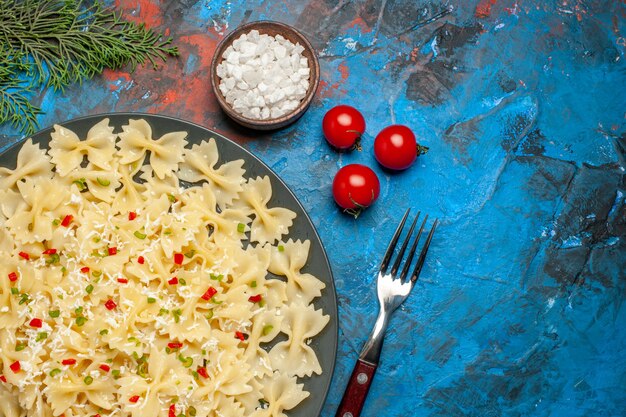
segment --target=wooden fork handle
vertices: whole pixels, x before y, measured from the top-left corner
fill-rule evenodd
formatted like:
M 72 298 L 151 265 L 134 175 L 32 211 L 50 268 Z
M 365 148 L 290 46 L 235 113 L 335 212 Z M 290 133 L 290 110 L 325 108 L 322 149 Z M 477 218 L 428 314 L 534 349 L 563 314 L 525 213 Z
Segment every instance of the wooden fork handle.
M 340 405 L 335 417 L 359 417 L 372 382 L 377 366 L 358 359 L 356 363 Z

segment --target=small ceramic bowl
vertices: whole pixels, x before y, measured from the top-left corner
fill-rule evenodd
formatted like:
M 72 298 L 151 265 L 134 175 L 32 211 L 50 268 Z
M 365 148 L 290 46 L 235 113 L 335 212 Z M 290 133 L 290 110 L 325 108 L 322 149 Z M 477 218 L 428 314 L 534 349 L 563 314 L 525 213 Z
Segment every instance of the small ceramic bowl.
M 220 105 L 226 114 L 238 123 L 248 128 L 260 130 L 269 130 L 281 128 L 295 122 L 308 108 L 316 92 L 319 82 L 319 62 L 314 49 L 305 36 L 293 27 L 283 23 L 270 21 L 257 21 L 242 25 L 226 36 L 218 45 L 211 63 L 211 78 L 213 91 Z M 281 35 L 293 43 L 298 43 L 304 48 L 303 55 L 308 61 L 310 71 L 309 88 L 305 96 L 297 107 L 290 112 L 277 118 L 259 120 L 246 117 L 234 110 L 226 101 L 219 88 L 220 79 L 217 75 L 217 67 L 223 60 L 222 54 L 231 44 L 243 34 L 248 33 L 252 30 L 258 30 L 260 34 L 266 34 L 272 36 Z

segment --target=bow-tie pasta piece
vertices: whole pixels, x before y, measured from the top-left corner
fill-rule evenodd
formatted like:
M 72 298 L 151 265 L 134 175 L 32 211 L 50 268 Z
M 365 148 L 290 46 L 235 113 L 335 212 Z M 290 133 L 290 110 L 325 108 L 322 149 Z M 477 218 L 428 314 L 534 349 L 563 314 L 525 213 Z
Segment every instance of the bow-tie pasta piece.
M 116 191 L 120 186 L 120 176 L 117 170 L 117 162 L 112 162 L 114 170 L 103 170 L 90 163 L 84 168 L 79 167 L 72 170 L 63 178 L 64 182 L 75 187 L 78 192 L 85 192 L 85 197 L 91 201 L 104 201 L 108 203 L 112 202 L 116 195 Z
M 149 124 L 144 120 L 136 120 L 130 119 L 129 124 L 122 127 L 123 132 L 119 134 L 120 140 L 118 143 L 119 149 L 118 153 L 121 158 L 121 164 L 130 164 L 139 161 L 140 165 L 147 152 L 150 152 L 149 162 L 156 175 L 160 180 L 171 175 L 178 170 L 179 163 L 183 161 L 183 150 L 187 143 L 186 139 L 187 132 L 172 132 L 164 134 L 160 139 L 152 139 L 152 130 Z
M 3 329 L 0 333 L 2 340 L 0 344 L 3 350 L 0 354 L 0 359 L 4 364 L 4 375 L 9 385 L 20 391 L 20 406 L 26 409 L 33 409 L 38 399 L 42 397 L 42 392 L 37 388 L 41 384 L 42 376 L 37 374 L 33 374 L 29 377 L 25 378 L 21 375 L 15 375 L 9 364 L 15 363 L 16 360 L 24 364 L 24 369 L 34 369 L 43 361 L 41 353 L 34 348 L 16 349 L 17 346 L 22 346 L 29 341 L 29 335 L 21 333 L 17 334 Z M 7 373 L 13 373 L 12 377 L 8 377 Z
M 232 408 L 237 413 L 233 415 L 242 415 L 244 410 L 241 404 L 235 399 L 252 391 L 253 387 L 249 384 L 252 380 L 248 364 L 241 364 L 241 359 L 230 350 L 224 350 L 219 358 L 222 362 L 221 369 L 217 372 L 208 371 L 210 376 L 199 380 L 199 387 L 192 397 L 197 401 L 206 398 L 212 403 L 214 410 L 226 410 L 222 407 Z
M 273 243 L 281 238 L 282 235 L 287 234 L 296 216 L 294 212 L 288 209 L 280 207 L 267 208 L 267 206 L 272 196 L 271 182 L 268 176 L 250 179 L 244 185 L 243 190 L 240 196 L 240 200 L 235 202 L 236 207 L 249 207 L 255 215 L 255 217 L 250 228 L 250 241 L 263 244 L 268 242 Z
M 11 189 L 7 189 L 5 190 L 0 190 L 0 219 L 5 220 L 11 218 L 14 214 L 23 210 L 28 207 L 20 193 Z
M 10 253 L 14 247 L 15 243 L 13 238 L 9 232 L 4 228 L 0 228 L 0 256 L 5 255 Z
M 216 385 L 215 390 L 227 396 L 235 396 L 244 394 L 251 391 L 252 387 L 247 382 L 251 379 L 250 366 L 246 363 L 241 361 L 239 352 L 236 353 L 232 350 L 221 355 L 222 365 L 222 370 L 213 376 Z
M 300 304 L 292 304 L 283 309 L 284 319 L 282 323 L 281 331 L 289 336 L 288 340 L 277 344 L 273 347 L 269 354 L 274 368 L 288 375 L 295 375 L 300 377 L 309 376 L 313 373 L 318 374 L 322 371 L 315 353 L 307 342 L 322 331 L 329 321 L 329 316 L 325 315 L 319 310 L 315 310 L 313 306 L 307 306 Z
M 140 166 L 126 165 L 120 164 L 118 170 L 119 178 L 122 188 L 117 191 L 111 206 L 114 212 L 125 213 L 138 210 L 144 207 L 147 200 L 145 198 L 143 194 L 145 193 L 145 185 L 137 182 L 133 178 L 139 171 Z
M 55 415 L 66 413 L 74 406 L 81 403 L 87 406 L 92 406 L 96 409 L 100 408 L 107 409 L 113 408 L 115 401 L 115 393 L 117 390 L 110 375 L 103 375 L 99 369 L 100 362 L 91 361 L 82 372 L 76 373 L 71 370 L 61 370 L 61 373 L 50 376 L 49 371 L 45 378 L 45 381 L 47 385 L 44 391 L 52 409 Z M 84 383 L 86 378 L 91 378 L 92 382 L 88 384 Z
M 245 250 L 236 250 L 237 258 L 237 263 L 233 270 L 231 287 L 242 285 L 251 286 L 258 292 L 262 290 L 264 284 L 270 257 L 269 251 L 257 246 L 257 247 L 248 246 Z M 234 253 L 235 249 L 230 252 Z
M 185 212 L 180 209 L 180 203 L 174 203 L 171 207 L 171 211 L 158 219 L 161 226 L 161 237 L 160 242 L 166 257 L 173 257 L 174 253 L 181 252 L 184 247 L 194 240 L 195 236 L 194 232 L 199 228 L 202 223 L 199 212 Z
M 46 406 L 46 400 L 43 393 L 38 388 L 43 378 L 39 377 L 31 383 L 26 384 L 23 388 L 21 406 L 25 409 L 32 410 L 28 415 L 28 417 L 48 417 L 52 414 L 50 408 Z
M 201 187 L 197 186 L 186 190 L 182 193 L 181 198 L 184 204 L 182 210 L 187 211 L 200 213 L 203 221 L 207 226 L 212 228 L 211 239 L 218 244 L 226 244 L 233 239 L 244 239 L 245 236 L 240 229 L 240 225 L 244 225 L 250 222 L 249 214 L 245 211 L 240 209 L 230 208 L 219 210 L 217 207 L 217 198 L 210 184 L 204 183 Z
M 223 413 L 224 416 L 235 417 L 245 417 L 245 410 L 239 402 L 235 400 L 235 398 L 223 395 L 218 395 L 216 399 L 215 406 L 215 410 L 220 410 L 220 413 Z M 220 414 L 215 413 L 216 417 Z
M 195 182 L 206 181 L 211 185 L 216 197 L 217 203 L 222 209 L 231 204 L 233 200 L 237 198 L 242 189 L 242 184 L 244 180 L 243 176 L 245 172 L 243 168 L 244 161 L 240 160 L 232 161 L 222 164 L 219 168 L 215 168 L 219 158 L 216 141 L 212 138 L 208 142 L 204 141 L 198 145 L 193 145 L 191 149 L 185 151 L 184 162 L 180 168 L 179 175 L 182 180 L 190 182 Z
M 262 382 L 263 387 L 260 392 L 263 396 L 262 400 L 265 407 L 258 407 L 249 417 L 289 417 L 283 412 L 294 408 L 311 394 L 303 390 L 303 384 L 297 384 L 297 378 L 275 372 L 272 376 L 264 378 Z
M 17 164 L 14 170 L 4 167 L 0 167 L 0 190 L 14 189 L 17 182 L 23 179 L 28 178 L 34 179 L 39 178 L 51 178 L 53 165 L 50 162 L 50 157 L 46 154 L 45 150 L 40 149 L 39 145 L 33 144 L 30 138 L 22 145 L 17 157 Z
M 7 279 L 3 279 L 0 283 L 0 328 L 5 329 L 15 329 L 22 325 L 26 321 L 24 317 L 27 311 L 28 306 L 24 303 L 20 304 L 22 297 L 20 294 L 11 294 L 11 282 Z M 8 277 L 14 273 L 18 280 L 22 276 L 19 272 L 18 262 L 10 257 L 9 261 L 0 265 L 0 273 L 2 273 L 2 277 Z
M 0 415 L 7 417 L 22 417 L 21 408 L 18 401 L 18 397 L 13 394 L 5 383 L 0 386 Z
M 107 315 L 108 323 L 113 325 L 107 336 L 107 340 L 110 346 L 130 356 L 135 352 L 148 352 L 150 348 L 144 344 L 145 338 L 140 330 L 144 327 L 140 325 L 139 316 L 146 310 L 151 308 L 140 288 L 133 281 L 123 285 L 119 290 L 119 295 L 113 294 L 106 295 L 104 298 L 99 298 L 97 293 L 92 294 L 95 303 L 100 304 L 109 299 L 116 301 L 117 308 L 109 312 L 102 308 L 102 313 Z M 102 286 L 108 288 L 115 288 L 115 279 L 108 285 Z
M 245 354 L 248 359 L 248 362 L 252 367 L 254 377 L 261 377 L 273 374 L 273 369 L 271 365 L 271 360 L 266 350 L 262 348 L 262 343 L 270 343 L 277 337 L 280 332 L 281 326 L 283 319 L 283 315 L 277 315 L 277 310 L 267 310 L 256 315 L 253 319 L 253 324 Z
M 158 199 L 162 196 L 168 196 L 169 199 L 174 199 L 180 192 L 179 181 L 177 176 L 169 176 L 162 179 L 155 175 L 154 171 L 150 165 L 142 166 L 142 172 L 140 176 L 141 179 L 145 188 L 144 192 L 147 199 Z
M 275 274 L 287 277 L 287 295 L 290 300 L 299 300 L 305 304 L 309 304 L 314 299 L 321 296 L 321 290 L 325 289 L 325 284 L 314 276 L 300 271 L 305 265 L 307 261 L 310 247 L 310 241 L 294 241 L 290 239 L 286 242 L 281 242 L 276 246 L 271 248 L 271 261 L 268 270 Z
M 59 125 L 54 125 L 54 130 L 51 134 L 50 149 L 49 153 L 52 157 L 52 161 L 55 165 L 57 173 L 62 176 L 66 176 L 71 171 L 81 165 L 84 155 L 87 155 L 88 161 L 97 167 L 103 170 L 111 170 L 111 164 L 115 150 L 115 140 L 116 136 L 113 132 L 113 128 L 109 124 L 109 119 L 104 119 L 93 127 L 88 131 L 86 140 L 81 141 L 75 133 L 69 129 Z
M 203 280 L 197 279 L 197 275 L 186 271 L 181 271 L 177 275 L 177 280 L 184 280 L 185 285 L 176 285 L 173 290 L 174 294 L 168 299 L 169 303 L 178 308 L 172 309 L 173 314 L 167 316 L 162 319 L 164 323 L 158 326 L 164 329 L 172 339 L 189 342 L 199 342 L 209 339 L 212 334 L 211 320 L 216 315 L 212 314 L 211 318 L 207 320 L 207 316 L 214 306 L 213 300 L 206 300 L 202 298 L 207 289 L 207 282 Z
M 218 307 L 214 309 L 214 319 L 220 323 L 220 326 L 226 330 L 234 331 L 242 327 L 248 327 L 251 323 L 253 304 L 248 301 L 251 295 L 248 290 L 247 286 L 239 286 L 229 289 L 225 294 L 219 294 L 214 300 L 221 303 Z
M 23 210 L 13 214 L 11 218 L 6 221 L 5 225 L 17 241 L 24 243 L 38 242 L 44 240 L 51 239 L 53 230 L 54 210 L 67 200 L 69 192 L 65 189 L 56 187 L 54 181 L 46 178 L 38 178 L 34 179 L 28 179 L 18 182 L 17 186 L 20 194 L 27 205 Z
M 119 401 L 123 412 L 133 417 L 156 416 L 162 411 L 161 399 L 169 399 L 178 395 L 178 387 L 184 389 L 192 383 L 193 377 L 188 373 L 181 372 L 180 362 L 175 355 L 167 354 L 164 349 L 159 349 L 154 345 L 149 353 L 149 359 L 147 367 L 147 378 L 133 373 L 119 379 L 120 392 L 123 396 Z M 136 402 L 128 401 L 135 396 L 139 397 Z

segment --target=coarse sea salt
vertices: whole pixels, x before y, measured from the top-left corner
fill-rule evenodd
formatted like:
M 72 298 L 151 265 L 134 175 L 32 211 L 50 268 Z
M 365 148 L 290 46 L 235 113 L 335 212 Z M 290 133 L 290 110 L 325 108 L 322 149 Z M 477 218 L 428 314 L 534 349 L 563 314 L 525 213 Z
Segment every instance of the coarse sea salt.
M 309 86 L 310 70 L 307 58 L 302 55 L 304 48 L 298 43 L 294 44 L 280 35 L 272 36 L 259 33 L 256 29 L 240 36 L 222 54 L 223 61 L 216 67 L 217 75 L 220 79 L 219 88 L 227 103 L 238 113 L 248 118 L 260 120 L 277 118 L 293 111 L 300 103 L 307 93 Z

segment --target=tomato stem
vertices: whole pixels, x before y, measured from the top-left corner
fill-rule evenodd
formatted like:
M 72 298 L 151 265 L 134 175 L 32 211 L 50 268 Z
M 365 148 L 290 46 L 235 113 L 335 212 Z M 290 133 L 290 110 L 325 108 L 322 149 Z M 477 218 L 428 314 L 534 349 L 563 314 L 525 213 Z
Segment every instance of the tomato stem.
M 363 151 L 362 150 L 361 141 L 362 137 L 362 133 L 360 131 L 354 130 L 346 130 L 347 133 L 354 133 L 358 135 L 358 136 L 355 140 L 355 142 L 350 149 L 351 150 Z
M 429 148 L 430 147 L 423 146 L 419 144 L 417 144 L 416 146 L 417 152 L 417 156 L 422 155 L 428 152 Z
M 354 208 L 347 208 L 343 210 L 346 213 L 352 215 L 356 220 L 363 210 L 367 208 L 368 207 L 361 204 L 360 204 L 353 199 L 350 194 L 350 196 L 349 197 L 351 201 L 355 206 Z M 373 190 L 372 193 L 372 200 L 373 202 L 374 195 Z
M 356 208 L 348 209 L 344 209 L 343 211 L 348 214 L 354 217 L 356 220 L 362 211 L 362 207 L 354 207 Z

